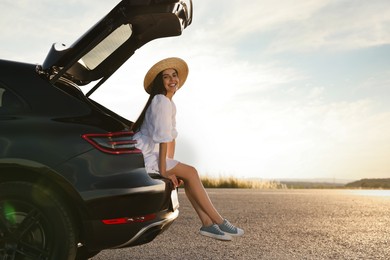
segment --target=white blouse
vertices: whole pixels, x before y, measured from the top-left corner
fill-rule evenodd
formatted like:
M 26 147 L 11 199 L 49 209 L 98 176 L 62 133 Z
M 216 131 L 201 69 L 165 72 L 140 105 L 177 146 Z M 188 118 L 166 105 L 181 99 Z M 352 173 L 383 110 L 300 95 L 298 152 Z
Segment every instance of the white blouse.
M 141 150 L 144 156 L 146 168 L 148 172 L 159 172 L 158 163 L 158 144 L 170 142 L 177 138 L 178 133 L 176 129 L 176 107 L 173 101 L 161 94 L 155 96 L 146 112 L 144 121 L 141 126 L 139 131 L 135 135 L 134 137 L 137 141 L 136 147 Z M 177 165 L 179 161 L 167 158 L 167 170 L 171 169 Z

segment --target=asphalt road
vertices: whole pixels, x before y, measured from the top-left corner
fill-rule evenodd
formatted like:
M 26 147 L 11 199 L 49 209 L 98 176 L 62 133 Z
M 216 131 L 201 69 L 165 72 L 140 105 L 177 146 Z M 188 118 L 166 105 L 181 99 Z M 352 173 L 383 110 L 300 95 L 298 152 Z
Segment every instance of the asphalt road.
M 367 195 L 357 191 L 334 190 L 261 190 L 219 189 L 209 189 L 209 194 L 216 207 L 224 217 L 245 230 L 246 234 L 242 237 L 229 242 L 224 242 L 204 237 L 198 234 L 200 223 L 183 192 L 179 192 L 180 210 L 180 216 L 167 231 L 148 244 L 126 249 L 106 250 L 95 256 L 92 260 L 136 259 L 290 259 L 390 259 L 390 192 L 387 190 L 387 196 L 376 196 L 371 193 Z

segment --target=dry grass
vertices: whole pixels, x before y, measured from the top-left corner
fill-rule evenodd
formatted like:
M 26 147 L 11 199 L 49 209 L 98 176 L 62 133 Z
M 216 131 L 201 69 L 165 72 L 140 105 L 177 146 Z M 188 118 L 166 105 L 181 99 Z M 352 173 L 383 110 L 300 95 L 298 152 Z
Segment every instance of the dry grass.
M 254 189 L 287 189 L 287 186 L 276 181 L 256 180 L 251 180 L 239 179 L 232 177 L 226 177 L 228 178 L 220 177 L 218 178 L 205 176 L 200 178 L 205 188 L 231 188 Z

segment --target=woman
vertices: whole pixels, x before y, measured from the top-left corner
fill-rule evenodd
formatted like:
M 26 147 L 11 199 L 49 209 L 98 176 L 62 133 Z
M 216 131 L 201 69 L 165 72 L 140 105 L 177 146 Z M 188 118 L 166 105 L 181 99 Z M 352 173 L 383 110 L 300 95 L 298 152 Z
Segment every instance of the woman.
M 137 141 L 137 147 L 143 151 L 147 172 L 157 172 L 162 176 L 171 180 L 176 188 L 184 181 L 185 193 L 198 215 L 202 223 L 200 230 L 200 234 L 217 239 L 224 240 L 231 240 L 233 236 L 240 236 L 244 234 L 244 231 L 234 226 L 220 215 L 214 207 L 208 196 L 201 182 L 199 175 L 194 167 L 184 164 L 174 159 L 175 147 L 175 139 L 177 136 L 175 116 L 176 114 L 176 108 L 172 99 L 177 90 L 185 83 L 188 73 L 188 66 L 184 60 L 177 58 L 167 58 L 155 64 L 147 73 L 144 80 L 144 87 L 146 91 L 150 96 L 141 114 L 133 126 L 133 131 L 136 132 L 135 137 Z M 156 153 L 154 148 L 158 148 Z

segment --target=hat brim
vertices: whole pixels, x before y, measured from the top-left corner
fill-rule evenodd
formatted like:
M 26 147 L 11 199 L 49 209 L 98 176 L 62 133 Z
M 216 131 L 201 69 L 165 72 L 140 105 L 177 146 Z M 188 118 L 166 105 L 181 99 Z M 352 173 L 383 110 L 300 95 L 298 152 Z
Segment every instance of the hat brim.
M 167 69 L 175 69 L 177 72 L 180 80 L 180 84 L 178 88 L 179 89 L 183 86 L 187 78 L 189 70 L 188 67 L 187 63 L 183 60 L 179 58 L 173 57 L 169 58 L 167 58 L 160 61 L 153 65 L 149 70 L 145 76 L 144 81 L 144 87 L 146 92 L 150 94 L 151 92 L 152 85 L 154 80 L 159 73 Z

